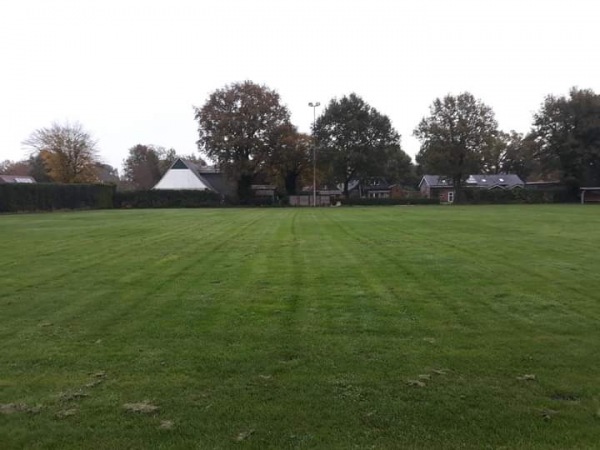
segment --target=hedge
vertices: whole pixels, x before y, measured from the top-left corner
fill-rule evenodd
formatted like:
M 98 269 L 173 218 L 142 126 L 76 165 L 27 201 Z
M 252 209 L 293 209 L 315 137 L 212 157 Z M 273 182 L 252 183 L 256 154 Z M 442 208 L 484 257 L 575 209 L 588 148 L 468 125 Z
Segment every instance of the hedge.
M 210 191 L 180 190 L 151 190 L 115 192 L 115 187 L 111 185 L 87 184 L 60 184 L 40 183 L 38 184 L 0 184 L 0 212 L 40 211 L 47 210 L 74 209 L 137 208 L 187 208 L 232 206 L 237 204 L 241 206 L 278 206 L 284 203 L 268 198 L 255 198 L 239 204 L 230 199 Z M 502 190 L 464 189 L 463 203 L 468 204 L 556 203 L 561 202 L 578 201 L 571 191 L 559 188 L 551 190 L 538 190 L 524 189 Z M 439 199 L 415 198 L 352 198 L 340 200 L 343 205 L 352 206 L 397 205 L 425 205 L 440 204 Z
M 350 198 L 341 200 L 342 205 L 355 206 L 393 205 L 435 205 L 440 203 L 439 198 Z
M 114 204 L 115 208 L 186 208 L 209 207 L 217 207 L 231 204 L 230 200 L 212 191 L 188 190 L 140 190 L 138 191 L 129 191 L 117 192 L 114 197 Z
M 476 189 L 465 189 L 463 192 L 463 202 L 469 204 L 509 204 L 558 203 L 563 203 L 577 200 L 568 189 L 561 188 L 546 190 L 526 189 L 516 188 L 511 190 L 495 189 L 496 190 Z
M 37 183 L 35 184 L 0 184 L 0 212 L 42 211 L 68 209 L 101 209 L 112 208 L 115 191 L 115 185 L 87 184 L 63 184 Z

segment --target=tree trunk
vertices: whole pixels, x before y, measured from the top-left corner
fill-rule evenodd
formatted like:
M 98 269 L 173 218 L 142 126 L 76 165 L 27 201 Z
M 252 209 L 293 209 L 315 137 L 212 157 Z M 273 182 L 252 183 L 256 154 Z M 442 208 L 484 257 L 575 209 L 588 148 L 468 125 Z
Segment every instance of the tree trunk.
M 253 194 L 251 188 L 253 176 L 249 175 L 241 175 L 238 180 L 237 189 L 237 193 L 238 199 L 240 203 L 244 203 L 251 199 Z
M 295 195 L 297 191 L 297 187 L 298 173 L 294 172 L 288 172 L 285 176 L 284 180 L 285 188 L 287 195 Z
M 463 195 L 462 178 L 462 174 L 461 176 L 455 177 L 453 178 L 454 196 L 454 203 L 463 203 Z

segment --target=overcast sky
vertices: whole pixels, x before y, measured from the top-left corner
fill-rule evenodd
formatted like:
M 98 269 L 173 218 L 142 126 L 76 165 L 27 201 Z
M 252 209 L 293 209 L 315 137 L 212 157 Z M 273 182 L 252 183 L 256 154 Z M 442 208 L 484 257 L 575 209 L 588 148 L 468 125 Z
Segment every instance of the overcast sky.
M 309 101 L 324 103 L 354 91 L 382 113 L 388 115 L 402 136 L 403 149 L 414 157 L 420 146 L 411 133 L 435 98 L 468 90 L 493 108 L 502 130 L 528 131 L 532 116 L 547 94 L 567 94 L 570 87 L 591 88 L 600 93 L 600 0 L 361 0 L 261 0 L 184 1 L 180 0 L 0 0 L 0 160 L 26 157 L 21 143 L 34 129 L 48 126 L 54 121 L 78 121 L 98 139 L 102 160 L 119 168 L 129 148 L 138 143 L 172 147 L 185 155 L 196 151 L 197 134 L 192 105 L 202 105 L 212 91 L 235 81 L 252 80 L 278 91 L 300 130 L 308 132 L 313 118 Z

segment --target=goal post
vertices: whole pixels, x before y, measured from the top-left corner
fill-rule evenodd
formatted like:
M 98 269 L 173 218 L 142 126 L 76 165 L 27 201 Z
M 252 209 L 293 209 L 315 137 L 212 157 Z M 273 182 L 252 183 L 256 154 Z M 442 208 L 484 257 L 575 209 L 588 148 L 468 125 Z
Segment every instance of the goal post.
M 600 187 L 580 187 L 580 196 L 581 204 L 596 202 L 600 202 Z

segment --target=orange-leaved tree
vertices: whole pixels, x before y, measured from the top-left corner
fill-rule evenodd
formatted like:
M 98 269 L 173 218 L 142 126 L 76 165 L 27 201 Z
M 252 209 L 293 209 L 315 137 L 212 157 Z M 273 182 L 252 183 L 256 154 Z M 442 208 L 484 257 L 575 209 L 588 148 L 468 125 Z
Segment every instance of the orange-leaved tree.
M 22 143 L 31 150 L 32 154 L 39 154 L 52 181 L 63 183 L 86 183 L 98 181 L 95 166 L 98 161 L 96 142 L 80 123 L 68 123 L 62 124 L 54 123 L 49 127 L 36 130 Z

